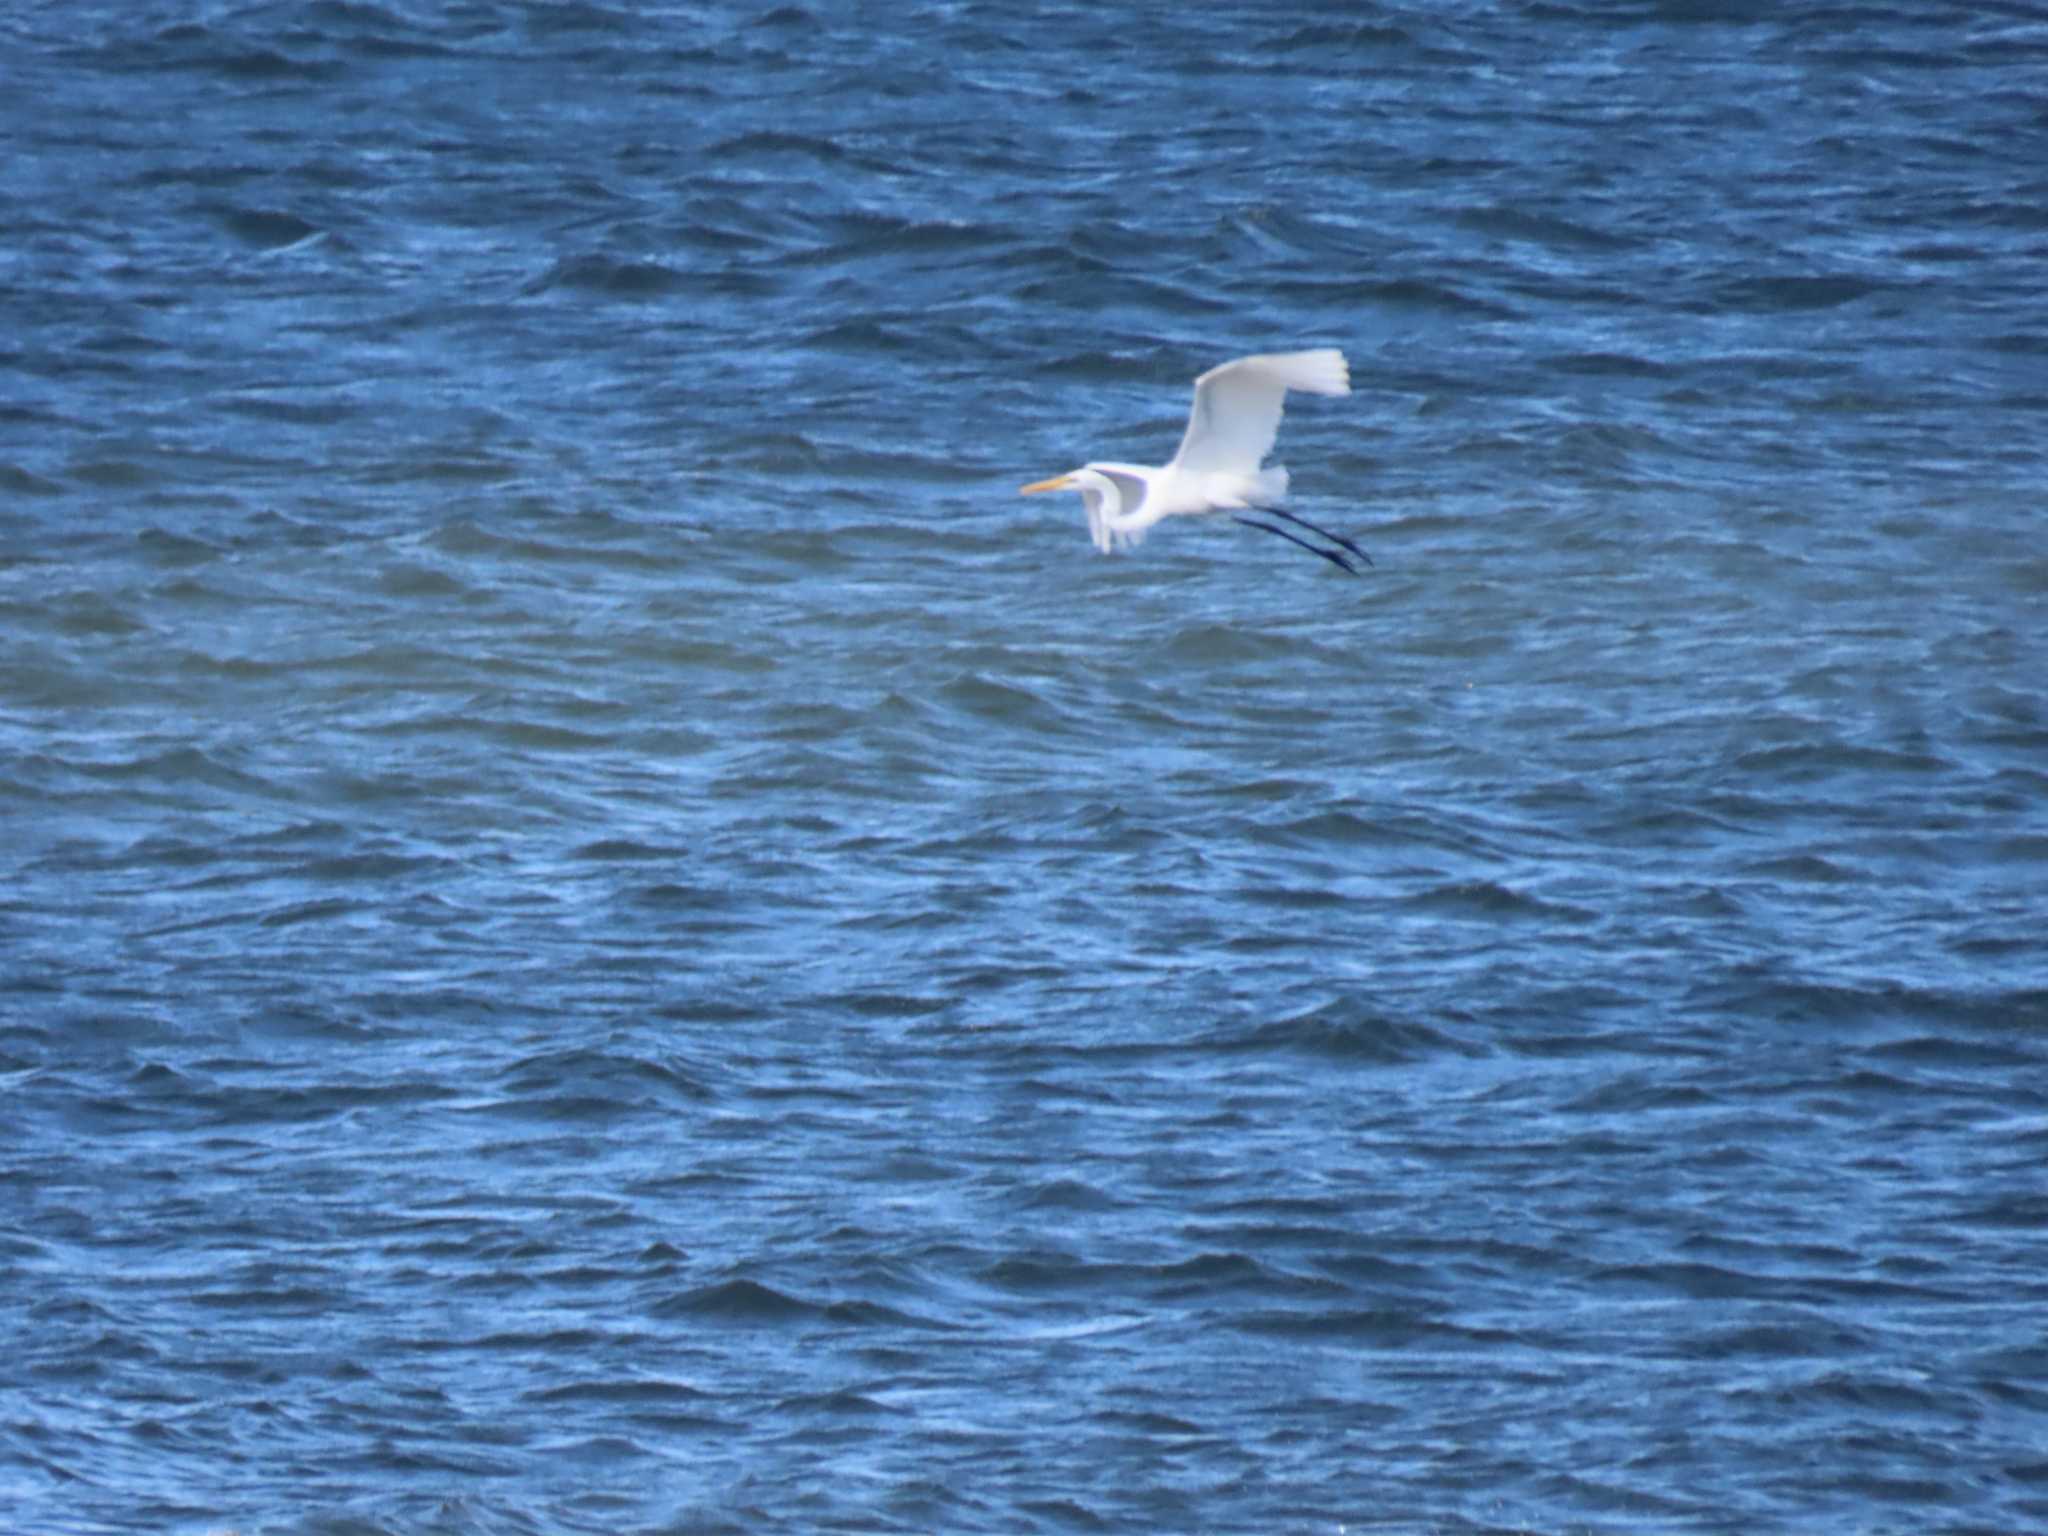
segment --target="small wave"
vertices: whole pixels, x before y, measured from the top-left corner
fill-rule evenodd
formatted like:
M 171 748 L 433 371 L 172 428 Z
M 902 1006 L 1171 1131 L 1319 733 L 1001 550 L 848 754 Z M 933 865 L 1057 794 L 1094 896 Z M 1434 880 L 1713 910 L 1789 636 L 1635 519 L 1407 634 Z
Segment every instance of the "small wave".
M 1606 351 L 1583 352 L 1559 354 L 1550 359 L 1549 366 L 1562 373 L 1594 377 L 1637 378 L 1664 378 L 1674 376 L 1677 371 L 1672 365 L 1634 353 Z
M 1844 275 L 1800 275 L 1750 278 L 1725 283 L 1714 293 L 1713 304 L 1718 309 L 1766 313 L 1816 310 L 1844 306 L 1885 290 L 1890 284 Z
M 1286 1017 L 1245 1026 L 1230 1026 L 1198 1037 L 1189 1043 L 1192 1050 L 1234 1053 L 1296 1052 L 1357 1063 L 1399 1066 L 1445 1053 L 1476 1056 L 1478 1048 L 1422 1022 L 1360 1012 L 1349 1004 L 1330 1004 Z
M 715 143 L 704 152 L 707 163 L 715 166 L 731 160 L 754 160 L 794 157 L 835 165 L 848 157 L 848 151 L 833 141 L 792 132 L 773 130 L 754 130 Z
M 11 462 L 0 462 L 0 490 L 11 494 L 44 497 L 62 495 L 64 489 L 60 484 Z
M 1922 1375 L 1906 1376 L 1895 1372 L 1830 1368 L 1805 1380 L 1774 1380 L 1767 1384 L 1741 1384 L 1731 1394 L 1740 1402 L 1767 1405 L 1773 1414 L 1806 1414 L 1818 1403 L 1881 1415 L 1888 1419 L 1916 1415 L 1951 1415 L 1954 1393 L 1930 1388 Z M 1953 1496 L 1952 1490 L 1929 1481 L 1920 1497 L 1926 1501 L 1947 1500 Z
M 1316 1338 L 1367 1344 L 1379 1348 L 1396 1349 L 1428 1341 L 1440 1344 L 1451 1338 L 1469 1343 L 1502 1341 L 1508 1336 L 1500 1330 L 1473 1329 L 1447 1324 L 1421 1309 L 1397 1307 L 1351 1307 L 1345 1308 L 1260 1309 L 1238 1312 L 1231 1320 L 1232 1327 L 1256 1335 Z
M 896 254 L 914 256 L 923 253 L 955 256 L 963 252 L 1006 245 L 1011 238 L 1007 232 L 989 223 L 951 218 L 912 218 L 861 210 L 833 215 L 816 226 L 827 242 L 822 248 L 807 248 L 789 259 L 804 265 L 839 262 L 850 258 Z
M 164 483 L 166 477 L 159 472 L 131 459 L 104 457 L 90 457 L 67 466 L 70 477 L 86 485 L 103 489 L 124 490 L 154 486 Z
M 1404 899 L 1402 904 L 1409 909 L 1440 914 L 1501 919 L 1541 919 L 1581 924 L 1596 922 L 1598 913 L 1580 906 L 1542 899 L 1487 879 L 1441 884 Z
M 713 1395 L 683 1382 L 657 1378 L 628 1377 L 569 1383 L 531 1390 L 525 1394 L 527 1400 L 546 1405 L 585 1404 L 642 1407 L 653 1405 L 679 1406 L 703 1402 Z
M 698 1073 L 647 1054 L 615 1050 L 571 1049 L 545 1052 L 521 1059 L 504 1073 L 496 1085 L 508 1099 L 535 1106 L 575 1097 L 610 1104 L 613 1109 L 708 1101 L 716 1093 Z
M 1496 204 L 1464 211 L 1458 215 L 1458 222 L 1471 230 L 1508 240 L 1525 241 L 1552 249 L 1609 252 L 1629 249 L 1641 243 L 1639 237 L 1613 230 L 1602 230 L 1554 215 L 1538 214 L 1517 206 Z
M 1711 1361 L 1737 1359 L 1790 1360 L 1838 1357 L 1864 1352 L 1872 1346 L 1874 1336 L 1867 1330 L 1854 1327 L 1835 1317 L 1806 1307 L 1781 1320 L 1737 1324 L 1686 1340 L 1679 1346 L 1684 1354 Z
M 280 249 L 301 243 L 321 233 L 320 228 L 295 214 L 279 210 L 256 208 L 227 207 L 214 210 L 215 221 L 232 236 L 246 245 L 260 249 Z
M 1333 846 L 1404 845 L 1412 840 L 1407 834 L 1393 830 L 1356 812 L 1339 806 L 1277 823 L 1263 823 L 1254 828 L 1256 841 L 1305 851 L 1325 850 Z
M 822 1316 L 826 1321 L 843 1326 L 894 1331 L 904 1329 L 930 1330 L 948 1328 L 952 1326 L 939 1320 L 867 1300 L 836 1301 L 823 1309 Z
M 738 1278 L 700 1287 L 658 1303 L 652 1310 L 659 1316 L 687 1316 L 740 1325 L 778 1326 L 820 1318 L 825 1308 L 750 1279 Z
M 291 902 L 264 912 L 256 921 L 265 929 L 289 928 L 309 923 L 324 925 L 353 915 L 370 913 L 373 909 L 363 901 L 336 897 L 321 897 Z
M 792 30 L 808 33 L 822 25 L 816 14 L 803 6 L 792 4 L 776 5 L 752 21 L 749 26 L 757 30 Z
M 267 780 L 240 770 L 200 747 L 185 746 L 128 758 L 81 762 L 71 765 L 96 778 L 117 781 L 143 781 L 158 791 L 194 785 L 248 792 L 266 792 L 272 787 Z
M 470 591 L 468 586 L 445 569 L 409 561 L 397 561 L 385 566 L 378 574 L 377 583 L 379 590 L 393 597 L 438 600 L 458 597 Z
M 1733 765 L 1740 771 L 1789 784 L 1813 783 L 1846 774 L 1869 773 L 1879 775 L 1899 774 L 1924 775 L 1948 771 L 1955 766 L 1950 760 L 1935 753 L 1897 750 L 1839 741 L 1785 743 L 1742 752 Z
M 1399 311 L 1439 312 L 1448 314 L 1508 320 L 1522 317 L 1519 309 L 1495 297 L 1484 297 L 1451 283 L 1415 278 L 1381 280 L 1324 279 L 1278 283 L 1275 287 L 1288 289 L 1290 300 L 1309 303 L 1353 305 Z
M 139 551 L 155 565 L 172 569 L 184 569 L 210 563 L 225 554 L 221 546 L 191 533 L 168 530 L 153 525 L 144 528 L 136 535 L 136 545 Z
M 580 845 L 571 851 L 570 858 L 605 863 L 647 861 L 674 862 L 686 856 L 685 850 L 677 847 L 643 843 L 629 838 L 605 838 Z
M 902 1411 L 890 1407 L 870 1396 L 850 1389 L 839 1389 L 833 1391 L 797 1394 L 779 1401 L 776 1406 L 778 1412 L 807 1419 L 817 1415 L 831 1418 L 887 1415 Z
M 684 275 L 663 262 L 644 259 L 626 259 L 597 255 L 586 255 L 559 259 L 523 289 L 529 295 L 539 295 L 562 289 L 629 301 L 653 300 L 667 295 L 684 281 Z
M 1260 51 L 1279 53 L 1309 53 L 1321 58 L 1348 53 L 1379 53 L 1410 50 L 1416 42 L 1406 27 L 1386 23 L 1348 22 L 1324 22 L 1299 27 L 1283 35 L 1271 37 L 1260 44 Z
M 1277 662 L 1293 658 L 1297 653 L 1297 645 L 1292 637 L 1275 631 L 1238 624 L 1203 622 L 1178 629 L 1166 642 L 1163 655 L 1176 662 L 1206 664 L 1270 661 Z
M 1062 730 L 1068 722 L 1061 710 L 1027 688 L 979 673 L 968 673 L 955 677 L 939 689 L 939 697 L 952 708 L 989 722 L 1044 731 Z
M 1799 884 L 1847 884 L 1869 879 L 1868 872 L 1848 868 L 1834 859 L 1812 852 L 1775 855 L 1742 865 L 1741 872 L 1745 876 L 1787 881 Z
M 64 595 L 47 610 L 52 627 L 57 633 L 74 638 L 127 637 L 151 632 L 153 626 L 140 616 L 136 608 L 100 593 L 79 592 Z
M 1786 1281 L 1695 1261 L 1624 1264 L 1597 1269 L 1588 1277 L 1591 1284 L 1662 1295 L 1676 1294 L 1698 1300 L 1722 1300 L 1786 1295 Z
M 336 61 L 297 57 L 279 48 L 250 44 L 195 21 L 162 27 L 146 45 L 129 42 L 109 43 L 102 55 L 111 68 L 142 72 L 167 68 L 217 74 L 234 81 L 265 82 L 292 80 L 318 81 L 332 79 L 342 72 Z
M 1096 1185 L 1071 1177 L 1062 1177 L 1037 1185 L 1024 1193 L 1019 1203 L 1030 1209 L 1062 1211 L 1101 1212 L 1119 1209 L 1127 1204 Z
M 233 414 L 259 421 L 276 422 L 296 426 L 325 426 L 357 414 L 357 406 L 334 391 L 289 392 L 239 390 L 220 399 L 221 408 Z
M 919 994 L 883 988 L 865 988 L 815 995 L 807 1000 L 808 1004 L 826 1013 L 843 1013 L 852 1017 L 885 1020 L 928 1018 L 948 1011 L 952 1005 L 952 999 L 938 994 Z

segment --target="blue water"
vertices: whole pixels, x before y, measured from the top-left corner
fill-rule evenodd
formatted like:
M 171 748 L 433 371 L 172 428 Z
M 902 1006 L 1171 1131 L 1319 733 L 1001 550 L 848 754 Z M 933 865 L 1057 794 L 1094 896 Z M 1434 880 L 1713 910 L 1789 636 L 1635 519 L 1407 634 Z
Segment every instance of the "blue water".
M 2048 1518 L 2048 6 L 1788 5 L 635 5 L 328 2 L 9 5 L 0 37 L 0 1529 L 25 1533 L 1276 1532 L 2027 1532 Z M 1198 371 L 1245 351 L 1342 346 L 1355 393 L 1294 400 L 1280 442 L 1300 513 L 1359 540 L 1378 563 L 1360 578 L 1223 520 L 1173 519 L 1133 553 L 1098 556 L 1074 500 L 1015 492 L 1085 460 L 1169 457 Z

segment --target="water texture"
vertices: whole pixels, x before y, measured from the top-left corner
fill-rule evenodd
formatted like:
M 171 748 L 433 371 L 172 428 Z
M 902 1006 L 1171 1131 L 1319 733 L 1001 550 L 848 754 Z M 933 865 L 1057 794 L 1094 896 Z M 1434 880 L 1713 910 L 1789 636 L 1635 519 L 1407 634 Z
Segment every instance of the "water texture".
M 652 1532 L 2020 1532 L 2048 1526 L 2048 7 L 2001 5 L 629 5 L 17 3 L 0 20 L 0 1528 L 65 1536 Z M 1361 579 L 1223 520 L 1173 520 L 1128 556 L 1097 556 L 1073 500 L 1014 492 L 1087 459 L 1168 457 L 1197 371 L 1244 351 L 1342 346 L 1356 393 L 1295 401 L 1280 442 L 1300 510 L 1373 551 Z

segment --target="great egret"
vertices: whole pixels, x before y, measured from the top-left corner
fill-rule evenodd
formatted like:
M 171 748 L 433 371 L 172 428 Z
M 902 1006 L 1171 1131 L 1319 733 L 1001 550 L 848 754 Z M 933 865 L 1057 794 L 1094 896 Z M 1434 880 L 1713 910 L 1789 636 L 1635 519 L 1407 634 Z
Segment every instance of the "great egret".
M 1197 377 L 1189 422 L 1175 458 L 1162 468 L 1102 461 L 1020 488 L 1023 495 L 1073 489 L 1082 495 L 1093 543 L 1104 552 L 1138 543 L 1152 525 L 1169 516 L 1217 511 L 1258 511 L 1318 535 L 1349 554 L 1318 545 L 1272 523 L 1235 515 L 1233 521 L 1278 535 L 1357 575 L 1352 558 L 1371 566 L 1370 557 L 1355 544 L 1276 506 L 1290 483 L 1285 467 L 1260 468 L 1276 440 L 1288 389 L 1333 396 L 1350 394 L 1348 367 L 1341 350 L 1319 349 L 1242 357 L 1218 366 Z

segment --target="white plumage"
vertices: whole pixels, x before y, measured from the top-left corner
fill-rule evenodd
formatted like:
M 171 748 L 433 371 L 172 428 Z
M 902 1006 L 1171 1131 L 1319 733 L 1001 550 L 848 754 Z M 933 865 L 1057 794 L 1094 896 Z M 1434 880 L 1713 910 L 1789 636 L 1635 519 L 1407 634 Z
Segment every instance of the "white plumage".
M 1275 442 L 1289 389 L 1338 397 L 1350 393 L 1348 365 L 1336 348 L 1245 356 L 1215 367 L 1197 378 L 1189 422 L 1174 460 L 1159 468 L 1095 460 L 1069 473 L 1022 487 L 1022 495 L 1070 489 L 1081 493 L 1093 542 L 1104 552 L 1138 543 L 1150 527 L 1169 515 L 1259 510 L 1313 531 L 1370 565 L 1369 557 L 1350 542 L 1277 507 L 1288 490 L 1289 476 L 1283 467 L 1261 468 Z M 1343 555 L 1264 522 L 1240 516 L 1234 520 L 1288 538 L 1351 572 L 1356 569 Z

